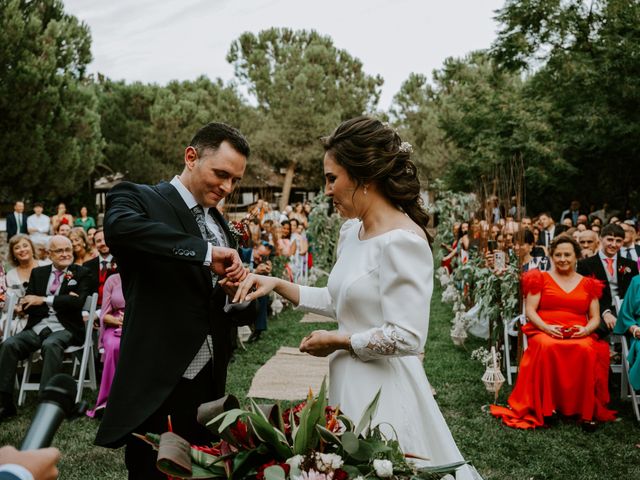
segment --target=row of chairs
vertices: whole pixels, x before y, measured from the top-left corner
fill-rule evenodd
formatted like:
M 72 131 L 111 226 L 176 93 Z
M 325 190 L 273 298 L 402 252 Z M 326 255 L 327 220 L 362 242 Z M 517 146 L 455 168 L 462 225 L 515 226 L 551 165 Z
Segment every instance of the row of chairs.
M 86 299 L 83 309 L 83 317 L 85 321 L 85 334 L 83 344 L 78 346 L 69 346 L 64 353 L 68 358 L 67 363 L 71 363 L 72 375 L 77 380 L 77 391 L 76 402 L 81 401 L 84 388 L 97 389 L 97 378 L 94 359 L 93 324 L 97 308 L 98 294 L 94 293 Z M 18 385 L 18 406 L 23 405 L 28 391 L 38 391 L 40 386 L 39 382 L 31 381 L 32 366 L 39 357 L 39 351 L 29 356 L 23 363 L 23 369 L 20 381 Z M 8 292 L 6 301 L 7 307 L 7 312 L 2 329 L 2 342 L 10 338 L 15 330 L 14 317 L 14 310 L 19 298 L 14 293 Z
M 629 347 L 628 341 L 625 335 L 615 335 L 611 334 L 611 343 L 621 345 L 621 362 L 618 364 L 611 364 L 611 368 L 612 372 L 621 375 L 621 387 L 620 398 L 626 400 L 631 400 L 632 405 L 636 418 L 640 423 L 640 394 L 637 394 L 630 382 L 628 361 Z M 518 371 L 518 366 L 512 363 L 510 356 L 511 338 L 516 336 L 521 340 L 522 352 L 528 348 L 526 335 L 522 335 L 521 326 L 527 322 L 525 310 L 523 305 L 523 309 L 522 314 L 513 319 L 504 321 L 503 335 L 504 349 L 504 353 L 503 357 L 508 385 L 512 385 L 513 377 Z M 619 313 L 623 301 L 618 297 L 615 298 L 616 309 Z

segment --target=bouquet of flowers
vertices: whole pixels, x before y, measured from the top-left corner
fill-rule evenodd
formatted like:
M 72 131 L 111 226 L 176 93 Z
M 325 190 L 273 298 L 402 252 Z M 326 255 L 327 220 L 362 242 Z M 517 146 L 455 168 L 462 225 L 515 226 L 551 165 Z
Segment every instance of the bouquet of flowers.
M 306 401 L 281 412 L 279 405 L 259 406 L 252 400 L 248 410 L 238 408 L 238 401 L 230 396 L 216 403 L 226 410 L 207 421 L 203 417 L 212 415 L 201 414 L 210 404 L 204 404 L 199 412 L 199 421 L 220 437 L 220 441 L 211 446 L 194 446 L 170 431 L 160 435 L 149 433 L 140 437 L 159 451 L 157 467 L 171 478 L 188 479 L 221 478 L 232 479 L 254 478 L 258 480 L 337 480 L 373 478 L 420 479 L 438 479 L 462 466 L 465 462 L 436 466 L 421 466 L 407 459 L 420 457 L 403 453 L 396 439 L 386 439 L 379 427 L 371 425 L 380 394 L 376 395 L 357 424 L 340 412 L 339 408 L 327 406 L 324 381 L 317 397 L 310 393 Z

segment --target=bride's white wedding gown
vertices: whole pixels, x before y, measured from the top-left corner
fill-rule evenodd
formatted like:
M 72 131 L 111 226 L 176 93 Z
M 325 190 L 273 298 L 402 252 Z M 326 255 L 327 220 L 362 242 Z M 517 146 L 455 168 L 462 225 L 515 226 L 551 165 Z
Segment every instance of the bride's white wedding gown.
M 459 461 L 463 458 L 433 397 L 419 356 L 423 351 L 427 337 L 431 296 L 433 287 L 433 259 L 428 243 L 415 232 L 397 229 L 366 240 L 359 240 L 360 220 L 349 220 L 342 226 L 338 248 L 338 258 L 325 288 L 300 286 L 299 308 L 338 319 L 339 331 L 350 334 L 354 357 L 342 349 L 331 355 L 329 399 L 331 405 L 339 405 L 342 411 L 356 422 L 380 388 L 381 394 L 373 425 L 381 424 L 386 436 L 393 436 L 393 426 L 404 451 L 429 458 L 431 464 L 438 465 Z M 470 468 L 464 467 L 457 472 L 457 479 L 472 479 L 476 474 Z

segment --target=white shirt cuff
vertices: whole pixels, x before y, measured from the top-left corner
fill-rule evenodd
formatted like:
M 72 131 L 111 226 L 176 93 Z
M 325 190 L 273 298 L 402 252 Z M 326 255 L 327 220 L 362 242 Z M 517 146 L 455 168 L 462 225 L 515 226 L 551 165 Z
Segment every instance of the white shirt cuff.
M 52 307 L 53 305 L 54 300 L 54 296 L 53 295 L 49 295 L 45 297 L 45 302 L 47 306 Z
M 207 251 L 206 256 L 203 262 L 203 265 L 209 267 L 211 264 L 212 255 L 213 249 L 213 245 L 210 243 L 208 243 Z
M 35 480 L 31 472 L 23 466 L 15 464 L 4 464 L 0 466 L 0 472 L 10 473 L 16 476 L 21 480 Z

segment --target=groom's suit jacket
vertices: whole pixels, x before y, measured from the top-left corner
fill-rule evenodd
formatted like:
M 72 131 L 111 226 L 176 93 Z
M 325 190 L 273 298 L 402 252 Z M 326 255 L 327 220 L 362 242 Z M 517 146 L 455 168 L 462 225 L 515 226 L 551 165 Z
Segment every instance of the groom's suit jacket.
M 65 328 L 73 334 L 72 344 L 81 345 L 84 340 L 85 325 L 82 316 L 82 308 L 91 290 L 91 283 L 88 270 L 81 266 L 73 264 L 68 267 L 68 274 L 63 277 L 58 294 L 53 297 L 53 306 L 58 320 Z M 26 295 L 31 295 L 48 296 L 47 288 L 53 265 L 47 265 L 32 269 L 29 284 L 26 291 Z M 24 311 L 29 315 L 25 329 L 32 328 L 49 315 L 49 307 L 45 304 L 33 306 Z
M 604 282 L 605 286 L 601 297 L 599 300 L 601 317 L 604 311 L 609 310 L 617 317 L 617 312 L 611 296 L 608 279 L 600 256 L 597 252 L 595 255 L 578 261 L 577 272 L 584 276 L 594 277 Z M 627 259 L 622 258 L 619 253 L 616 260 L 617 268 L 617 273 L 618 295 L 622 300 L 634 275 L 638 275 L 638 269 L 636 263 Z M 610 332 L 602 317 L 600 325 L 596 332 L 601 337 L 607 336 Z
M 107 198 L 107 210 L 105 218 L 105 235 L 112 254 L 117 257 L 126 305 L 119 361 L 105 413 L 96 438 L 96 445 L 119 447 L 129 440 L 128 436 L 160 407 L 174 389 L 209 334 L 213 337 L 213 400 L 224 395 L 228 362 L 232 351 L 231 338 L 238 324 L 251 322 L 255 317 L 255 302 L 246 310 L 223 312 L 226 296 L 221 288 L 213 289 L 210 271 L 203 263 L 207 250 L 207 243 L 202 237 L 195 219 L 178 192 L 171 184 L 164 182 L 155 186 L 139 185 L 123 182 L 112 189 Z M 214 208 L 210 210 L 230 240 L 231 235 L 221 214 Z

